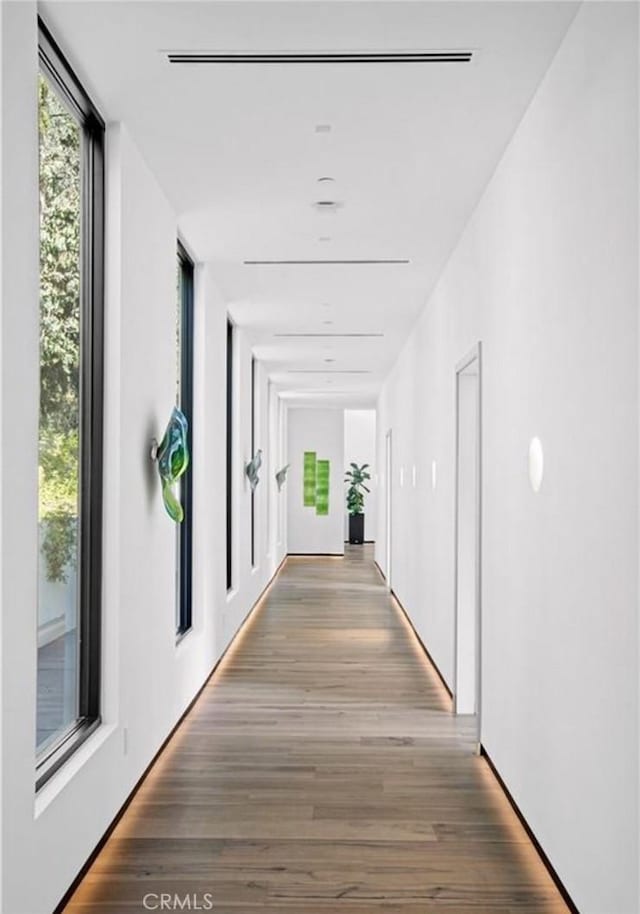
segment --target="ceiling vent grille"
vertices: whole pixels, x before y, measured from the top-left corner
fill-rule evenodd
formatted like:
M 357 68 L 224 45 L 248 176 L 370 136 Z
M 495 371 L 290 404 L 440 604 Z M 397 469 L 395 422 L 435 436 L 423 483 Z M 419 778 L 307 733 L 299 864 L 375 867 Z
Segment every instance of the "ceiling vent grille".
M 193 65 L 208 64 L 359 64 L 418 63 L 435 64 L 472 63 L 477 52 L 470 50 L 450 50 L 408 51 L 398 50 L 394 51 L 290 52 L 266 51 L 262 52 L 218 51 L 213 52 L 197 51 L 169 51 L 165 53 L 169 63 Z

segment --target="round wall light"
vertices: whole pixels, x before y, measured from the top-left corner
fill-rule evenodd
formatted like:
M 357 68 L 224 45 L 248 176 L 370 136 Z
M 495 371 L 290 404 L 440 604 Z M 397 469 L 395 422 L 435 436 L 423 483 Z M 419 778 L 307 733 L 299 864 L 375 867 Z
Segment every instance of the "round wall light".
M 533 437 L 530 443 L 529 450 L 529 478 L 532 490 L 535 494 L 539 492 L 542 484 L 544 472 L 544 454 L 542 444 L 538 437 Z

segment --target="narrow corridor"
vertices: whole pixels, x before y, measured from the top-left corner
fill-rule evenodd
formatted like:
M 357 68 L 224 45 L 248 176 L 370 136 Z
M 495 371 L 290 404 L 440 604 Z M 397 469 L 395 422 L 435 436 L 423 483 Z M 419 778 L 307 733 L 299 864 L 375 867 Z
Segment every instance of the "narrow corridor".
M 184 909 L 248 914 L 256 912 L 429 914 L 444 911 L 450 914 L 555 914 L 567 909 L 483 759 L 473 755 L 469 724 L 450 715 L 450 699 L 381 581 L 369 547 L 348 547 L 345 558 L 290 558 L 144 783 L 68 906 L 65 914 L 107 914 L 161 910 L 162 898 L 180 899 Z

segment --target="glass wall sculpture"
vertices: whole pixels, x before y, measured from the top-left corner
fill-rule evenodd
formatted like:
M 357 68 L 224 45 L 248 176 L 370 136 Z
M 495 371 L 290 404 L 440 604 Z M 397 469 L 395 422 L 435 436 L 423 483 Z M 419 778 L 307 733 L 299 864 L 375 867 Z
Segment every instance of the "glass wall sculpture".
M 317 516 L 327 516 L 329 512 L 330 460 L 318 459 L 316 452 L 306 451 L 303 457 L 303 504 L 307 507 L 315 507 Z
M 287 473 L 290 465 L 286 464 L 283 468 L 276 472 L 275 477 L 278 489 L 278 492 L 280 492 L 286 480 Z
M 304 506 L 311 507 L 315 506 L 316 476 L 316 452 L 304 452 L 303 477 L 303 502 Z
M 250 462 L 245 465 L 245 472 L 250 484 L 251 492 L 253 493 L 257 487 L 259 480 L 258 472 L 262 464 L 262 451 L 260 448 Z
M 175 494 L 172 487 L 187 469 L 189 462 L 189 455 L 187 443 L 187 435 L 188 425 L 186 417 L 178 407 L 174 407 L 165 433 L 157 451 L 158 470 L 161 480 L 163 501 L 165 508 L 171 519 L 178 523 L 182 522 L 184 518 L 183 508 Z
M 316 467 L 316 515 L 327 516 L 329 512 L 329 484 L 330 464 L 329 460 L 317 460 Z

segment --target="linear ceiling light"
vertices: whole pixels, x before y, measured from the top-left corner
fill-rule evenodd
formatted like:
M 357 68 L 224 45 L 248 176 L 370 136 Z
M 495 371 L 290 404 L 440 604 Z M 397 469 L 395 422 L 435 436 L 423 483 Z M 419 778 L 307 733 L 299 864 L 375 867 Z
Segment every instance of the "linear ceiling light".
M 225 51 L 164 51 L 170 64 L 356 64 L 419 63 L 442 64 L 460 63 L 467 64 L 473 62 L 474 50 L 449 50 L 411 51 L 395 50 L 397 51 L 293 52 L 265 51 L 261 52 Z
M 352 370 L 330 369 L 289 369 L 286 373 L 293 374 L 333 374 L 352 375 L 370 374 L 371 370 Z
M 273 337 L 282 338 L 382 338 L 385 334 L 376 332 L 375 333 L 359 332 L 346 333 L 334 332 L 283 332 L 281 333 L 275 333 Z
M 244 265 L 256 266 L 279 265 L 404 265 L 412 262 L 408 259 L 344 259 L 340 260 L 318 259 L 313 260 L 247 260 L 243 261 Z

